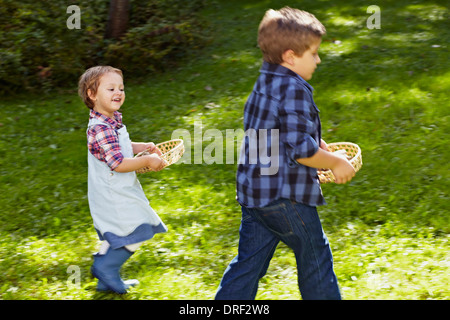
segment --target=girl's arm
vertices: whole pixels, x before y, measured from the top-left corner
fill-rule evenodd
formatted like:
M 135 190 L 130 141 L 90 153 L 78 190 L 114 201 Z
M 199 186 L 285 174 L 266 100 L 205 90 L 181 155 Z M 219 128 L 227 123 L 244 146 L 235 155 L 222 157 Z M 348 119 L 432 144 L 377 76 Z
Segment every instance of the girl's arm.
M 155 153 L 159 155 L 160 156 L 162 155 L 161 151 L 157 148 L 153 142 L 148 143 L 136 142 L 132 142 L 132 145 L 133 153 L 136 154 L 141 152 L 147 150 L 151 153 Z
M 151 167 L 155 171 L 159 171 L 163 169 L 166 164 L 166 161 L 162 159 L 155 153 L 149 155 L 145 155 L 140 157 L 134 158 L 124 158 L 119 166 L 118 165 L 113 171 L 120 172 L 131 172 L 146 167 Z

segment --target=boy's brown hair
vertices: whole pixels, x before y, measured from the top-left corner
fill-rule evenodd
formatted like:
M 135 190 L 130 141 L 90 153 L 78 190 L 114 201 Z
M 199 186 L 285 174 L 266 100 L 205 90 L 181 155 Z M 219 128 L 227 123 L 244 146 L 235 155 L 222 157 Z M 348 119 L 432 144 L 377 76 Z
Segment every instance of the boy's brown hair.
M 289 49 L 293 50 L 297 56 L 301 56 L 306 50 L 308 50 L 314 41 L 319 39 L 326 33 L 326 29 L 318 19 L 312 14 L 302 10 L 285 7 L 277 11 L 271 9 L 266 12 L 259 26 L 258 33 L 258 44 L 263 54 L 264 60 L 270 63 L 279 64 L 283 63 L 282 54 Z
M 100 81 L 101 77 L 107 73 L 112 72 L 119 74 L 123 78 L 123 74 L 121 70 L 110 66 L 96 66 L 90 68 L 86 70 L 80 78 L 78 85 L 78 94 L 89 109 L 94 109 L 94 102 L 90 98 L 88 94 L 88 90 L 91 90 L 92 94 L 96 94 Z

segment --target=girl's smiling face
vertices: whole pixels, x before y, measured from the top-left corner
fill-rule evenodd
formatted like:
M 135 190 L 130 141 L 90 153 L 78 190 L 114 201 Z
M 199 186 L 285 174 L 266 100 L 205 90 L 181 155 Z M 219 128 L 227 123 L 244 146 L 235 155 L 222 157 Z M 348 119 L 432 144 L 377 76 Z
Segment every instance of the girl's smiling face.
M 88 89 L 88 95 L 95 105 L 93 109 L 98 112 L 113 119 L 114 112 L 119 110 L 125 100 L 125 94 L 123 81 L 122 77 L 118 74 L 113 72 L 108 72 L 101 77 L 99 85 L 97 91 L 95 95 Z

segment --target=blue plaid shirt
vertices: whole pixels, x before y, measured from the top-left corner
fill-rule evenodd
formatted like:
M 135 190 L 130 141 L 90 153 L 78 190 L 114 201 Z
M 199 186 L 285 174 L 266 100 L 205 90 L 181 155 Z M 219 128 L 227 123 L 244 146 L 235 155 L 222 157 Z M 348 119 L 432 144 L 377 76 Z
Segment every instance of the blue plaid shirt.
M 318 109 L 313 100 L 313 88 L 296 73 L 280 65 L 264 62 L 252 92 L 245 105 L 244 114 L 244 125 L 245 133 L 240 156 L 237 173 L 237 199 L 240 204 L 247 207 L 263 207 L 280 198 L 285 198 L 311 206 L 326 205 L 321 189 L 316 169 L 302 165 L 295 159 L 311 157 L 316 153 L 320 145 L 321 135 L 321 126 Z

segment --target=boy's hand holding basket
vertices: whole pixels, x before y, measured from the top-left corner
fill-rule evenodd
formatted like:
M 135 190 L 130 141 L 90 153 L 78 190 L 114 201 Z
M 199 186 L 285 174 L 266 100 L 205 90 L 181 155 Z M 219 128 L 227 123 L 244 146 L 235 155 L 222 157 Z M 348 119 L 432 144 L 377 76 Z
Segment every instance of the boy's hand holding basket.
M 361 151 L 360 147 L 356 144 L 348 142 L 338 142 L 336 143 L 331 143 L 327 145 L 330 152 L 341 153 L 346 156 L 349 161 L 354 168 L 357 173 L 362 166 L 362 158 Z M 320 183 L 326 183 L 335 182 L 335 178 L 332 170 L 328 169 L 318 169 L 318 174 Z

